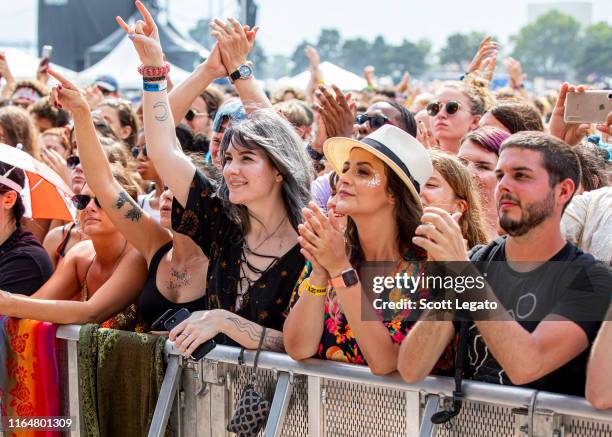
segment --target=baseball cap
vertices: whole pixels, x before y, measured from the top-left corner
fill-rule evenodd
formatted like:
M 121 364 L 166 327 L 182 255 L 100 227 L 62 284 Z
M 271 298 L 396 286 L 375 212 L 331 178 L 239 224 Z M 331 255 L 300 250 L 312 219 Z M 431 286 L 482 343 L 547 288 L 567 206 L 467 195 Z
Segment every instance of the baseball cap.
M 96 78 L 96 79 L 93 85 L 103 89 L 109 92 L 115 92 L 119 89 L 116 79 L 109 75 L 103 75 Z
M 213 121 L 212 130 L 214 132 L 220 132 L 224 121 L 228 119 L 234 121 L 244 120 L 248 118 L 246 112 L 242 103 L 238 100 L 232 100 L 222 105 L 218 110 Z

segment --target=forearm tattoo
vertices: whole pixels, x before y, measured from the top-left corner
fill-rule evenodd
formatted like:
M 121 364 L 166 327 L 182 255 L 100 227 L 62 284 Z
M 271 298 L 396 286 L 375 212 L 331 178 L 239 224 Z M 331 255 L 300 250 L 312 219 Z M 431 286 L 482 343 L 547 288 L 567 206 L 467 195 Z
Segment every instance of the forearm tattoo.
M 162 122 L 167 120 L 169 116 L 169 111 L 170 113 L 168 106 L 166 102 L 159 101 L 154 104 L 153 107 L 155 109 L 161 108 L 160 114 L 156 115 L 154 117 L 158 122 Z
M 262 328 L 254 322 L 245 321 L 237 317 L 231 317 L 227 319 L 236 327 L 239 332 L 247 336 L 252 341 L 257 344 L 259 344 L 262 331 Z M 282 334 L 274 332 L 267 331 L 262 345 L 262 349 L 277 352 L 284 352 L 284 347 Z
M 120 209 L 127 203 L 131 208 L 124 214 L 124 218 L 125 218 L 134 222 L 138 222 L 142 218 L 143 212 L 133 199 L 124 191 L 121 191 L 114 205 L 116 209 Z

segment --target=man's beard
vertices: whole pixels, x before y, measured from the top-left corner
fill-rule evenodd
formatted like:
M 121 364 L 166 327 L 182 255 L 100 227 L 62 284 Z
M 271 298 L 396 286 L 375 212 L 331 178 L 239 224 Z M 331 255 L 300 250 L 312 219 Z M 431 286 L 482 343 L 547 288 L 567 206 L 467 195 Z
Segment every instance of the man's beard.
M 552 214 L 555 204 L 554 191 L 550 190 L 546 198 L 540 201 L 533 202 L 525 207 L 523 207 L 518 198 L 510 195 L 505 195 L 501 197 L 498 203 L 498 212 L 499 210 L 499 203 L 503 200 L 508 199 L 517 203 L 521 211 L 521 216 L 519 220 L 513 220 L 506 214 L 501 214 L 499 218 L 499 224 L 509 235 L 515 237 L 524 235 L 532 229 L 540 224 Z

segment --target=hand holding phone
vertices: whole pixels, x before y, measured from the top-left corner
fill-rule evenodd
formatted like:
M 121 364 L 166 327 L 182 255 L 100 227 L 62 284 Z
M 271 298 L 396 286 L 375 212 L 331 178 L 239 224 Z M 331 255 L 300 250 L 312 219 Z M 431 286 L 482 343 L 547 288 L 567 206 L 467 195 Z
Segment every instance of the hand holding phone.
M 606 123 L 607 117 L 612 110 L 612 90 L 587 90 L 583 92 L 568 92 L 567 95 L 564 116 L 565 123 L 595 123 L 602 124 Z
M 154 330 L 160 331 L 162 324 L 166 331 L 170 331 L 190 316 L 190 312 L 186 308 L 182 308 L 175 312 L 173 309 L 168 310 L 157 320 L 153 324 L 151 328 Z M 190 357 L 195 360 L 200 360 L 213 349 L 217 346 L 214 340 L 210 339 L 196 348 Z

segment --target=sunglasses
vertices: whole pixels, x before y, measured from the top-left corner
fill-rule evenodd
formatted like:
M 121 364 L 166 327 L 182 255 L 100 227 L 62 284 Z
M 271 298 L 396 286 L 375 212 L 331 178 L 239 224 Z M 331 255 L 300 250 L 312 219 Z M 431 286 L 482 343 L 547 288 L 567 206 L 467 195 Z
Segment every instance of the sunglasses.
M 356 116 L 356 123 L 360 125 L 366 122 L 369 122 L 371 129 L 378 129 L 389 122 L 389 118 L 383 115 L 378 114 L 374 115 L 360 114 Z
M 456 101 L 448 101 L 445 105 L 440 102 L 433 102 L 426 106 L 427 112 L 429 116 L 436 116 L 440 111 L 444 107 L 448 115 L 453 115 L 458 111 L 460 107 L 460 103 Z
M 68 157 L 66 161 L 68 167 L 72 170 L 74 170 L 80 163 L 80 159 L 79 157 L 75 155 L 72 155 Z
M 72 201 L 73 205 L 78 209 L 76 210 L 83 210 L 88 206 L 92 199 L 93 199 L 95 204 L 97 208 L 101 208 L 101 206 L 97 198 L 94 196 L 79 194 L 72 196 Z
M 199 112 L 197 112 L 191 109 L 189 109 L 186 114 L 185 117 L 186 120 L 191 121 L 197 116 L 204 116 L 208 115 L 207 113 Z
M 144 145 L 140 148 L 138 147 L 134 147 L 131 149 L 131 153 L 133 157 L 133 158 L 137 158 L 142 150 L 143 157 L 148 157 L 147 151 L 146 144 L 142 144 Z

